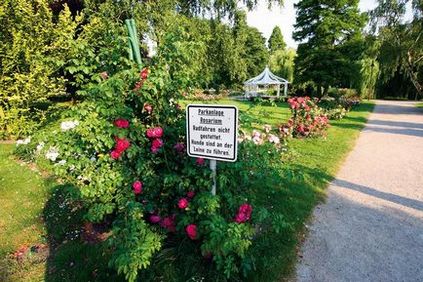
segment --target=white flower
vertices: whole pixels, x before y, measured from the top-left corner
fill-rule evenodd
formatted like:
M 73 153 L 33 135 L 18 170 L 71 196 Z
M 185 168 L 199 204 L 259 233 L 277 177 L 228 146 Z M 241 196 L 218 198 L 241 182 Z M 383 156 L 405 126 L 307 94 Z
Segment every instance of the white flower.
M 31 139 L 31 137 L 29 137 L 23 140 L 21 139 L 16 141 L 16 144 L 17 146 L 22 145 L 26 145 L 30 143 Z
M 45 156 L 46 158 L 52 161 L 56 161 L 57 157 L 59 156 L 59 152 L 57 148 L 55 147 L 50 147 L 46 153 Z
M 70 171 L 73 171 L 75 169 L 75 165 L 71 165 L 69 168 Z
M 36 150 L 38 152 L 40 152 L 44 147 L 45 143 L 43 142 L 41 142 L 37 145 Z
M 65 165 L 66 164 L 66 160 L 62 160 L 60 161 L 55 164 L 56 166 L 59 165 Z
M 95 162 L 96 160 L 96 158 L 94 156 L 90 158 L 90 161 Z
M 79 121 L 66 121 L 62 122 L 60 126 L 62 131 L 64 131 L 62 132 L 75 128 L 78 124 L 79 126 Z
M 279 137 L 276 136 L 272 134 L 270 134 L 268 138 L 269 142 L 272 143 L 276 144 L 280 144 L 280 140 Z
M 259 138 L 261 137 L 261 133 L 259 131 L 255 130 L 253 130 L 252 135 L 254 139 L 256 137 Z

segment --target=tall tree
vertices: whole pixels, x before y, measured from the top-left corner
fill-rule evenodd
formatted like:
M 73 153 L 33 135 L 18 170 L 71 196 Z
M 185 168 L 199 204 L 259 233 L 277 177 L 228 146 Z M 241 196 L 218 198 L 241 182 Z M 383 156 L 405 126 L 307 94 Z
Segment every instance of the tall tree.
M 275 26 L 270 37 L 269 38 L 268 42 L 268 46 L 271 52 L 274 52 L 278 50 L 282 50 L 286 48 L 286 44 L 284 41 L 284 39 L 280 29 L 278 26 Z
M 296 54 L 296 53 L 295 49 L 289 48 L 288 48 L 284 50 L 278 50 L 271 54 L 270 58 L 269 59 L 269 66 L 270 68 L 275 74 L 284 78 L 291 82 L 293 81 L 294 67 L 294 61 Z
M 406 9 L 406 4 L 411 0 L 378 0 L 378 6 L 371 13 L 373 31 L 378 34 L 378 38 L 380 41 L 380 46 L 378 59 L 381 69 L 381 79 L 380 84 L 388 83 L 392 79 L 398 80 L 402 75 L 413 85 L 415 94 L 413 98 L 423 97 L 423 27 L 422 20 L 423 2 L 419 0 L 412 1 L 413 5 L 414 17 L 411 22 L 404 22 L 404 16 Z M 404 93 L 404 80 L 400 78 L 400 88 Z
M 259 74 L 265 67 L 268 61 L 269 55 L 268 49 L 266 47 L 266 40 L 257 28 L 252 27 L 248 27 L 247 32 L 247 40 L 245 44 L 245 58 L 247 66 L 247 72 L 248 76 L 255 75 Z
M 345 77 L 349 77 L 352 71 L 351 66 L 351 62 L 358 59 L 360 52 L 358 47 L 361 37 L 361 31 L 364 26 L 366 18 L 364 14 L 360 14 L 358 7 L 358 0 L 302 0 L 296 5 L 297 13 L 295 28 L 293 36 L 295 40 L 301 42 L 298 47 L 297 56 L 295 62 L 295 75 L 297 82 L 315 82 L 320 96 L 322 89 L 325 93 L 330 86 L 340 86 L 345 83 Z M 345 46 L 355 47 L 351 49 L 358 52 L 350 52 Z M 349 51 L 347 55 L 344 51 Z

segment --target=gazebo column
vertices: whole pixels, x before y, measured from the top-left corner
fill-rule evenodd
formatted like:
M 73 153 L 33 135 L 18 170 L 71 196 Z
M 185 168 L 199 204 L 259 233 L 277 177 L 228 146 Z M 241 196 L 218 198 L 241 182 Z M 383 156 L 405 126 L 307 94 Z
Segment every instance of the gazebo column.
M 280 84 L 278 84 L 277 89 L 277 96 L 279 99 L 280 93 Z
M 286 98 L 287 94 L 288 87 L 287 83 L 284 83 L 284 95 Z

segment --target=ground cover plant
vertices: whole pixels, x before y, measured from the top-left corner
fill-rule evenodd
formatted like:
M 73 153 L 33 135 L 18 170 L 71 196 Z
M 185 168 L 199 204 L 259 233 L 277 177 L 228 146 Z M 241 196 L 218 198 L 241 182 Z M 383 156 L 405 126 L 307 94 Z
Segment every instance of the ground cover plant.
M 266 213 L 272 213 L 276 218 L 271 227 L 267 224 L 259 224 L 258 227 L 268 231 L 256 233 L 253 244 L 246 253 L 246 257 L 253 258 L 250 264 L 255 271 L 249 273 L 246 278 L 250 280 L 264 279 L 268 281 L 276 280 L 289 274 L 295 260 L 295 246 L 299 240 L 298 233 L 303 229 L 305 221 L 314 206 L 322 197 L 322 191 L 335 172 L 342 159 L 352 146 L 355 138 L 365 122 L 365 118 L 371 109 L 371 105 L 363 104 L 342 120 L 333 122 L 326 139 L 317 138 L 293 140 L 289 143 L 290 152 L 283 160 L 276 156 L 266 157 L 269 147 L 262 147 L 266 150 L 241 150 L 249 155 L 239 155 L 244 164 L 236 163 L 235 166 L 252 166 L 256 168 L 254 173 L 248 177 L 253 188 L 254 200 L 252 217 L 265 217 Z M 117 275 L 107 264 L 111 257 L 110 250 L 106 242 L 88 243 L 79 237 L 75 240 L 66 240 L 70 230 L 75 230 L 73 222 L 64 220 L 60 228 L 69 229 L 57 233 L 58 225 L 52 218 L 44 217 L 48 226 L 46 234 L 40 233 L 40 237 L 50 238 L 46 242 L 54 246 L 47 261 L 45 275 L 40 262 L 27 265 L 18 265 L 14 268 L 10 268 L 10 260 L 6 268 L 12 269 L 9 277 L 14 278 L 21 274 L 44 276 L 47 281 L 79 281 L 112 279 L 119 280 L 125 278 Z M 187 256 L 183 249 L 196 250 L 188 248 L 192 242 L 185 233 L 184 244 L 180 245 L 169 242 L 161 255 L 155 257 L 153 267 L 139 274 L 146 280 L 157 281 L 165 279 L 185 281 L 191 277 L 195 278 L 205 277 L 206 280 L 216 277 L 216 272 L 210 271 L 210 261 L 199 254 L 193 257 Z M 225 188 L 229 179 L 234 176 L 229 173 L 234 170 L 228 165 L 221 164 L 219 168 L 221 193 L 226 196 Z M 49 195 L 49 207 L 61 206 L 61 197 Z M 29 244 L 24 240 L 18 240 L 13 248 L 9 248 L 7 252 L 20 245 Z M 76 214 L 73 219 L 81 225 L 86 221 Z M 287 106 L 276 109 L 280 114 L 287 114 Z M 58 220 L 67 218 L 67 212 L 57 208 L 62 216 Z M 257 120 L 262 119 L 262 125 L 267 123 L 266 117 L 258 115 Z M 16 183 L 13 189 L 22 189 L 23 184 Z M 18 205 L 19 199 L 10 200 L 11 204 Z M 255 144 L 247 143 L 241 146 L 250 146 L 257 148 Z M 30 244 L 40 243 L 38 239 L 32 239 Z M 188 266 L 195 268 L 196 274 L 191 273 Z M 261 161 L 252 164 L 249 159 L 256 159 Z M 14 175 L 8 175 L 9 182 Z M 14 170 L 22 169 L 19 165 Z M 133 189 L 128 185 L 129 192 Z M 69 133 L 79 127 L 74 127 Z M 252 108 L 248 105 L 247 110 Z M 24 147 L 28 145 L 18 145 Z

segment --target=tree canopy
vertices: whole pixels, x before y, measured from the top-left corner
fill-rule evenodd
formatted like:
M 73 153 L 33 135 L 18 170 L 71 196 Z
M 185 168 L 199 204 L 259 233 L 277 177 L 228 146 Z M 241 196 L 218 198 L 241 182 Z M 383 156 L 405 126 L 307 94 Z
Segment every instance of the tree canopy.
M 378 0 L 378 6 L 371 13 L 371 20 L 373 31 L 379 42 L 379 47 L 377 57 L 380 67 L 380 79 L 378 83 L 379 96 L 382 97 L 386 95 L 392 96 L 393 94 L 401 97 L 414 98 L 423 97 L 423 30 L 422 17 L 423 5 L 422 1 L 412 1 L 413 13 L 414 16 L 411 22 L 404 22 L 404 17 L 406 9 L 406 4 L 411 1 L 404 0 L 396 1 Z
M 274 52 L 278 50 L 282 50 L 286 48 L 286 44 L 284 41 L 284 39 L 281 31 L 279 27 L 277 26 L 275 26 L 270 37 L 269 38 L 268 42 L 268 46 L 271 52 Z
M 319 94 L 322 88 L 327 91 L 330 86 L 342 86 L 348 83 L 344 78 L 351 77 L 351 73 L 355 72 L 353 67 L 353 62 L 357 60 L 361 52 L 360 48 L 361 32 L 366 20 L 365 16 L 358 11 L 358 0 L 338 0 L 334 1 L 324 0 L 302 0 L 294 6 L 297 8 L 297 19 L 293 36 L 296 41 L 301 42 L 298 47 L 297 56 L 295 62 L 295 74 L 297 82 L 312 82 L 316 84 Z

